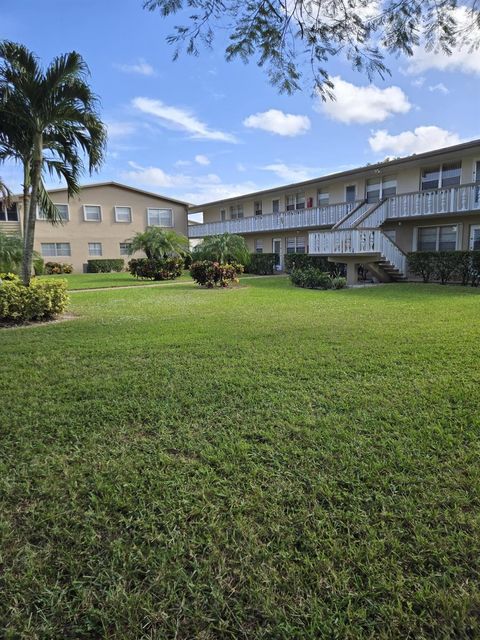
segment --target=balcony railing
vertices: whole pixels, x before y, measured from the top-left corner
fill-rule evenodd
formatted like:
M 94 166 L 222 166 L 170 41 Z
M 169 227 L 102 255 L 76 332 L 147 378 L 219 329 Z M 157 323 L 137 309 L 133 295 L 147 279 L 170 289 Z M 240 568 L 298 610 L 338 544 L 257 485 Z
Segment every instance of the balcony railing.
M 382 235 L 379 229 L 339 229 L 335 230 L 322 232 L 313 232 L 309 234 L 309 254 L 330 256 L 337 255 L 344 255 L 369 254 L 380 253 L 380 235 Z
M 360 228 L 367 227 L 371 228 L 380 226 L 386 219 L 397 218 L 467 212 L 480 209 L 480 184 L 467 184 L 452 187 L 402 194 L 390 197 L 359 223 Z
M 237 234 L 305 228 L 310 228 L 333 225 L 347 215 L 358 203 L 341 203 L 322 207 L 309 208 L 255 216 L 251 216 L 239 219 L 219 222 L 213 222 L 189 227 L 188 234 L 190 238 L 199 238 L 227 232 Z

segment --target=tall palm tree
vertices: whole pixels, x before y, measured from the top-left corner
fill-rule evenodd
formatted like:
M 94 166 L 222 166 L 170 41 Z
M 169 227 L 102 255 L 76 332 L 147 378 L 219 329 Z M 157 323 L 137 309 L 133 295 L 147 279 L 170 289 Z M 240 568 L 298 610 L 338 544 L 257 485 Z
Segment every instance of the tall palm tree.
M 161 259 L 167 257 L 182 257 L 188 253 L 189 249 L 188 239 L 184 236 L 172 230 L 166 230 L 156 227 L 148 227 L 146 231 L 137 233 L 130 242 L 129 254 L 131 255 L 138 251 L 143 251 L 149 259 Z
M 80 188 L 79 180 L 84 170 L 84 157 L 87 161 L 89 173 L 99 168 L 104 158 L 106 138 L 106 129 L 99 117 L 97 99 L 87 83 L 88 69 L 82 57 L 76 51 L 56 57 L 45 70 L 40 65 L 35 55 L 22 45 L 3 40 L 0 44 L 0 161 L 10 158 L 22 163 L 24 171 L 24 210 L 22 280 L 28 286 L 31 276 L 37 206 L 41 208 L 46 216 L 53 224 L 60 223 L 60 217 L 46 190 L 43 180 L 46 174 L 65 180 L 69 198 L 76 195 Z
M 225 234 L 215 235 L 205 238 L 202 243 L 196 246 L 193 251 L 192 259 L 207 260 L 212 260 L 220 263 L 235 262 L 245 265 L 250 261 L 250 253 L 243 237 L 235 234 L 223 233 Z

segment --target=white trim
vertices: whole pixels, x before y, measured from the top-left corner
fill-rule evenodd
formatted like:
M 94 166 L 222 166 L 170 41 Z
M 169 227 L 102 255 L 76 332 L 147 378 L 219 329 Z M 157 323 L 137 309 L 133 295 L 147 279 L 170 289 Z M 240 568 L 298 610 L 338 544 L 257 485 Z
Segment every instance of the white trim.
M 275 243 L 275 242 L 279 242 L 279 245 L 280 249 L 278 254 L 279 256 L 279 263 L 280 264 L 276 265 L 276 270 L 282 271 L 283 267 L 283 250 L 282 252 L 283 247 L 282 238 L 276 238 L 272 238 L 272 253 L 276 253 L 274 249 Z
M 83 207 L 83 215 L 84 221 L 89 222 L 94 222 L 99 223 L 97 222 L 102 222 L 103 219 L 103 215 L 102 206 L 98 204 L 84 204 Z M 86 218 L 86 207 L 95 207 L 99 208 L 100 212 L 100 219 L 98 220 L 90 220 Z
M 357 199 L 357 195 L 358 187 L 357 183 L 352 183 L 348 184 L 345 184 L 344 189 L 344 202 L 350 202 L 355 203 Z M 347 188 L 350 187 L 354 187 L 355 191 L 353 200 L 349 201 L 347 199 Z
M 175 224 L 174 219 L 174 213 L 172 208 L 164 207 L 147 207 L 146 216 L 147 214 L 147 226 L 154 226 L 162 228 L 174 228 Z M 169 211 L 171 216 L 171 225 L 154 225 L 150 223 L 150 211 Z
M 473 249 L 474 237 L 474 231 L 478 229 L 480 233 L 480 224 L 471 224 L 469 228 L 469 250 L 471 251 L 475 249 Z
M 115 223 L 126 224 L 128 224 L 132 222 L 132 207 L 127 205 L 115 205 L 114 208 L 114 215 Z M 117 213 L 117 209 L 129 209 L 129 220 L 127 221 L 122 220 L 118 220 Z
M 53 203 L 55 207 L 63 206 L 61 207 L 67 207 L 67 218 L 65 219 L 61 218 L 63 222 L 67 222 L 70 221 L 70 213 L 69 204 L 67 203 Z M 36 220 L 43 221 L 47 221 L 47 218 L 45 217 L 40 216 L 40 212 L 41 210 L 37 203 L 36 208 Z
M 91 257 L 102 257 L 103 253 L 103 247 L 102 242 L 97 241 L 87 242 L 88 251 L 88 255 Z M 100 253 L 91 253 L 91 246 L 93 245 L 99 245 L 100 247 Z
M 41 255 L 45 258 L 60 257 L 71 257 L 71 242 L 63 242 L 59 241 L 57 242 L 53 241 L 51 242 L 40 242 L 40 251 Z M 44 254 L 42 247 L 45 245 L 53 245 L 55 248 L 55 254 Z M 62 244 L 68 246 L 69 254 L 58 254 L 57 246 Z

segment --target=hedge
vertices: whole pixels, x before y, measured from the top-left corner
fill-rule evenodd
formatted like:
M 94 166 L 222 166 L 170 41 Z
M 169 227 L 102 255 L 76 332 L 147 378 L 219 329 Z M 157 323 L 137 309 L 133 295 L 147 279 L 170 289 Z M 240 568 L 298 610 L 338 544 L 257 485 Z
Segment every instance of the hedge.
M 28 321 L 39 321 L 51 319 L 65 311 L 68 303 L 67 284 L 65 280 L 46 281 L 33 279 L 28 287 L 24 286 L 18 278 L 5 277 L 0 279 L 0 322 L 16 324 Z
M 209 288 L 217 286 L 224 288 L 229 286 L 230 284 L 238 282 L 238 277 L 243 271 L 243 265 L 237 264 L 222 264 L 212 261 L 205 260 L 201 261 L 196 261 L 191 264 L 190 273 L 195 282 L 202 286 Z
M 277 254 L 271 253 L 254 253 L 250 255 L 250 260 L 245 270 L 246 272 L 259 275 L 270 275 L 274 273 L 277 259 Z
M 133 259 L 129 261 L 128 266 L 129 271 L 134 277 L 149 279 L 158 281 L 175 279 L 182 274 L 183 266 L 183 260 L 179 258 L 150 259 L 145 258 Z
M 87 273 L 98 273 L 121 272 L 125 267 L 124 260 L 120 258 L 121 259 L 89 259 L 87 262 Z
M 422 277 L 424 282 L 428 282 L 433 279 L 438 280 L 443 284 L 455 279 L 465 285 L 470 283 L 473 286 L 478 286 L 480 279 L 480 251 L 441 251 L 439 252 L 413 252 L 408 254 L 408 267 L 410 272 L 415 275 Z
M 304 254 L 300 254 L 294 253 L 285 255 L 285 269 L 286 273 L 290 273 L 295 269 L 303 269 L 310 267 L 332 274 L 341 275 L 345 275 L 345 265 L 328 261 L 327 257 Z
M 329 273 L 308 265 L 306 268 L 299 268 L 297 267 L 291 272 L 290 277 L 291 282 L 296 286 L 304 288 L 317 289 L 340 289 L 346 287 L 346 278 L 338 276 L 333 276 Z
M 67 263 L 51 262 L 51 261 L 44 264 L 44 270 L 47 275 L 60 274 L 69 274 L 73 272 L 73 266 Z M 35 275 L 42 275 L 41 273 L 37 273 L 37 268 L 35 265 Z

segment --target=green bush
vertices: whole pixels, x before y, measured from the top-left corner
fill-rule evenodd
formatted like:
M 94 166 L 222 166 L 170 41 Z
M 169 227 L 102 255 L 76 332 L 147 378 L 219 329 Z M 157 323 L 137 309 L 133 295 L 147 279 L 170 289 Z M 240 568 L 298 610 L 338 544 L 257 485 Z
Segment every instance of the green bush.
M 123 271 L 125 265 L 123 259 L 120 258 L 116 259 L 91 259 L 87 260 L 87 273 L 102 273 L 119 272 Z
M 33 266 L 34 272 L 36 276 L 43 275 L 45 272 L 45 267 L 43 258 L 38 254 L 34 254 L 33 261 Z
M 474 287 L 478 283 L 480 267 L 480 251 L 446 251 L 444 252 L 413 252 L 408 255 L 408 262 L 410 272 L 416 275 L 421 276 L 424 282 L 428 282 L 432 279 L 439 280 L 443 285 L 452 280 L 460 281 L 464 285 L 471 283 Z
M 277 255 L 273 253 L 255 253 L 250 255 L 250 260 L 247 267 L 245 269 L 246 272 L 254 274 L 263 275 L 269 275 L 274 274 L 277 257 Z
M 0 273 L 0 281 L 7 281 L 20 282 L 20 278 L 17 274 L 10 272 L 3 272 L 5 273 Z
M 308 267 L 312 267 L 324 272 L 327 272 L 333 275 L 345 275 L 345 265 L 328 261 L 327 257 L 305 254 L 300 254 L 294 253 L 285 255 L 284 261 L 285 263 L 285 272 L 290 273 L 295 269 L 303 269 Z
M 295 268 L 290 275 L 290 280 L 295 286 L 314 289 L 328 289 L 332 288 L 332 279 L 329 273 L 314 267 L 308 266 L 304 268 Z
M 38 321 L 51 319 L 65 311 L 68 303 L 67 284 L 64 280 L 52 281 L 32 280 L 30 286 L 26 287 L 17 279 L 3 279 L 0 285 L 0 322 L 15 324 L 30 321 Z
M 183 260 L 179 258 L 170 257 L 172 258 L 153 259 L 143 258 L 130 260 L 128 264 L 128 268 L 131 274 L 136 277 L 154 280 L 158 281 L 175 279 L 182 274 L 183 266 Z
M 331 277 L 331 285 L 333 289 L 341 289 L 346 287 L 347 285 L 347 280 L 345 277 L 339 276 L 333 276 L 335 277 Z
M 408 270 L 415 275 L 422 276 L 423 282 L 427 283 L 434 276 L 436 267 L 435 260 L 436 252 L 413 252 L 408 254 Z
M 212 288 L 216 286 L 223 287 L 228 287 L 230 284 L 238 282 L 238 277 L 243 271 L 243 266 L 239 264 L 222 264 L 212 261 L 204 260 L 193 262 L 190 268 L 190 273 L 195 282 L 208 288 Z
M 67 263 L 51 262 L 47 262 L 44 266 L 44 272 L 48 275 L 69 274 L 73 272 L 73 266 Z M 42 275 L 42 273 L 38 273 L 35 266 L 35 275 Z

